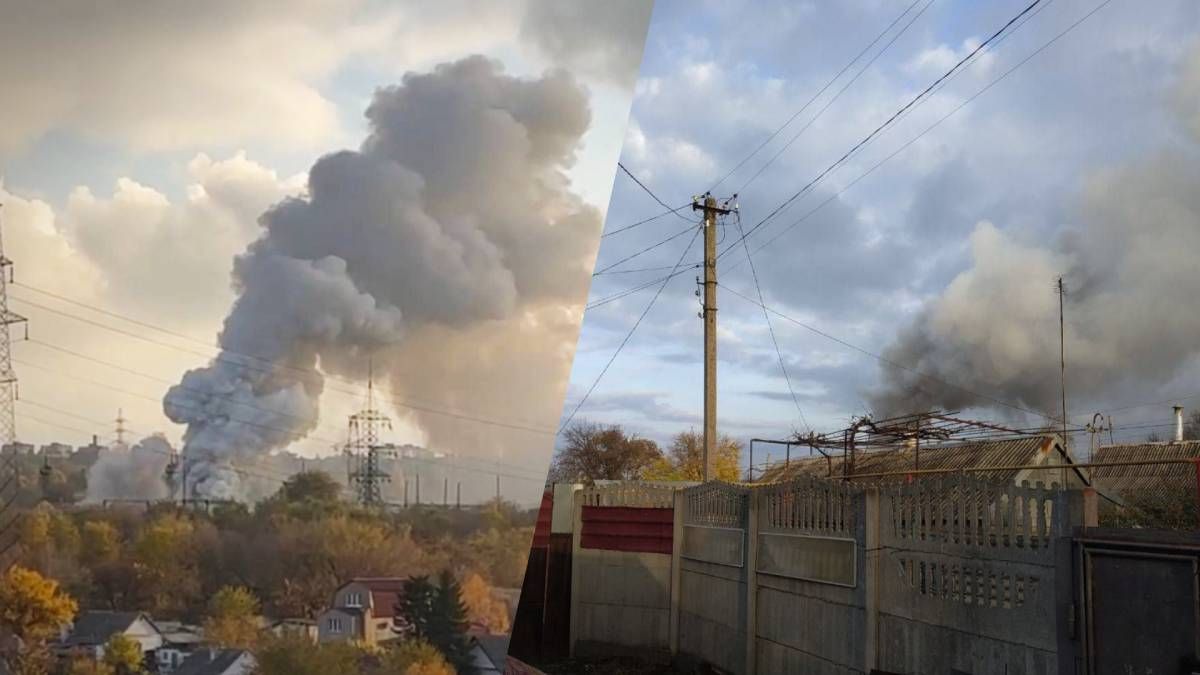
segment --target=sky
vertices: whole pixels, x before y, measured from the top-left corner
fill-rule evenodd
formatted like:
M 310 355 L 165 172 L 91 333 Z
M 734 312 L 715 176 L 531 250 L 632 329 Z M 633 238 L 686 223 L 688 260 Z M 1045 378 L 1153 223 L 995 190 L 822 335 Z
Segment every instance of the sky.
M 0 86 L 6 108 L 0 126 L 0 178 L 5 254 L 16 262 L 9 307 L 30 320 L 14 329 L 13 363 L 19 377 L 18 438 L 30 443 L 112 441 L 119 410 L 131 441 L 158 432 L 178 446 L 190 421 L 197 439 L 206 430 L 178 399 L 164 412 L 164 396 L 191 368 L 202 374 L 219 347 L 248 343 L 248 330 L 280 331 L 256 342 L 286 366 L 298 358 L 317 359 L 330 380 L 310 400 L 314 422 L 260 448 L 324 456 L 345 439 L 345 416 L 364 405 L 367 368 L 376 349 L 377 404 L 396 421 L 390 440 L 507 464 L 535 490 L 544 471 L 577 333 L 586 284 L 623 137 L 650 4 L 631 0 L 590 8 L 582 3 L 471 2 L 419 3 L 302 1 L 281 13 L 276 3 L 224 0 L 189 7 L 129 4 L 87 8 L 64 2 L 17 2 L 0 25 Z M 260 239 L 259 249 L 313 246 L 311 254 L 287 251 L 303 264 L 325 255 L 348 259 L 349 270 L 323 259 L 311 264 L 322 282 L 371 305 L 373 328 L 389 311 L 395 333 L 337 351 L 327 333 L 285 333 L 298 325 L 315 296 L 294 277 L 276 303 L 260 301 L 266 281 L 288 279 L 250 245 Z M 394 223 L 399 234 L 374 260 L 354 259 L 354 245 L 372 240 L 351 206 L 314 194 L 309 171 L 330 190 L 360 190 L 365 182 L 395 203 L 363 218 Z M 470 278 L 479 265 L 495 275 L 492 296 L 473 288 L 451 289 L 466 305 L 495 304 L 471 317 L 431 311 L 448 284 L 432 280 L 457 264 L 464 268 L 450 279 Z M 391 299 L 387 289 L 363 292 L 371 265 L 387 267 L 394 261 L 397 276 L 370 282 L 402 284 Z M 409 250 L 447 256 L 442 268 L 404 257 Z M 270 233 L 309 229 L 313 240 L 298 243 Z M 531 254 L 538 245 L 559 257 L 553 267 Z M 502 204 L 501 186 L 529 205 Z M 220 395 L 193 403 L 217 411 Z M 553 291 L 536 287 L 539 275 L 558 285 Z M 286 398 L 282 384 L 255 382 Z M 480 419 L 518 424 L 523 430 L 482 423 Z M 514 341 L 527 346 L 504 361 Z
M 740 243 L 737 218 L 728 216 L 720 229 L 719 290 L 718 429 L 743 440 L 842 429 L 854 417 L 941 408 L 1020 427 L 1050 424 L 1060 409 L 1058 298 L 1054 280 L 1063 275 L 1069 419 L 1080 425 L 1102 410 L 1114 418 L 1116 440 L 1168 434 L 1172 403 L 1200 406 L 1200 320 L 1190 307 L 1200 286 L 1194 254 L 1200 242 L 1200 201 L 1193 190 L 1200 166 L 1200 5 L 1184 0 L 1143 4 L 1119 0 L 1055 0 L 1039 4 L 926 98 Z M 1026 1 L 858 0 L 850 2 L 657 2 L 620 161 L 659 198 L 674 208 L 713 187 L 719 199 L 737 195 L 741 225 L 748 231 L 1030 4 Z M 702 242 L 689 246 L 690 208 L 620 231 L 666 210 L 627 176 L 618 173 L 563 416 L 567 420 L 615 352 L 620 353 L 572 419 L 615 424 L 664 443 L 681 430 L 702 426 L 702 329 L 695 281 Z M 685 271 L 663 285 L 659 280 L 680 260 Z M 770 314 L 770 325 L 757 303 L 756 277 Z M 762 150 L 716 184 L 765 141 Z

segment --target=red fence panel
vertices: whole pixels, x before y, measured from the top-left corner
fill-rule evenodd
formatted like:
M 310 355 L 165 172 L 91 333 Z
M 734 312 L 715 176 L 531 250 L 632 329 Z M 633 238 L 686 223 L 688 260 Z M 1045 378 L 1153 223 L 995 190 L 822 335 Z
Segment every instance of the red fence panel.
M 672 553 L 674 512 L 671 508 L 584 506 L 582 510 L 582 527 L 580 544 L 582 548 L 635 552 L 659 553 L 668 555 Z

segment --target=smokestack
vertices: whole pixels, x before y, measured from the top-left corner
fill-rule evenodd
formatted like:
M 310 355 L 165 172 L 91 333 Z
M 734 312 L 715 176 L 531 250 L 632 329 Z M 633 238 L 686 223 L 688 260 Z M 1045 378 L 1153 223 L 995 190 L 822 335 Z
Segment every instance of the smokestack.
M 1183 442 L 1184 436 L 1183 407 L 1178 405 L 1173 407 L 1175 418 L 1175 431 L 1174 442 Z

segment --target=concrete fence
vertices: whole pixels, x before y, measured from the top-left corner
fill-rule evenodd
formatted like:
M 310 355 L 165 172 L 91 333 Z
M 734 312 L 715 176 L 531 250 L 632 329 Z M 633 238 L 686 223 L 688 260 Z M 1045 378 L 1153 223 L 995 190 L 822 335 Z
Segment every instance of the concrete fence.
M 1067 492 L 1038 485 L 1000 485 L 958 476 L 879 488 L 806 476 L 781 484 L 747 486 L 715 482 L 683 489 L 612 486 L 576 492 L 572 589 L 572 651 L 583 652 L 624 648 L 709 664 L 733 674 L 798 673 L 827 675 L 890 673 L 1010 675 L 1070 672 L 1071 655 L 1059 647 L 1070 642 L 1068 619 L 1058 608 L 1071 604 L 1071 526 L 1079 511 Z
M 612 653 L 614 649 L 668 656 L 672 597 L 671 588 L 674 517 L 674 491 L 669 488 L 633 484 L 582 489 L 575 492 L 571 592 L 571 653 Z

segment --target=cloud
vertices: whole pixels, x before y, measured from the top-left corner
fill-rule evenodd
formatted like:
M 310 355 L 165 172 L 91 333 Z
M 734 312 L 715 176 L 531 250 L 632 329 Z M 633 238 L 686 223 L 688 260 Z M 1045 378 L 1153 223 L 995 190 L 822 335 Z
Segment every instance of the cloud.
M 645 41 L 646 29 L 654 3 L 647 0 L 615 0 L 601 3 L 531 2 L 522 23 L 520 37 L 535 45 L 557 63 L 575 72 L 598 77 L 622 87 L 631 86 L 638 73 Z
M 314 429 L 325 374 L 360 381 L 370 362 L 388 378 L 396 395 L 428 404 L 412 413 L 436 450 L 468 453 L 528 451 L 530 441 L 545 441 L 565 381 L 600 222 L 599 212 L 570 191 L 564 173 L 572 164 L 591 117 L 585 89 L 562 70 L 532 80 L 508 76 L 497 61 L 471 57 L 405 76 L 399 85 L 378 90 L 366 113 L 372 129 L 359 150 L 328 154 L 312 165 L 305 195 L 284 199 L 261 215 L 264 232 L 234 262 L 235 300 L 219 337 L 224 353 L 206 367 L 190 371 L 163 399 L 167 416 L 188 426 L 184 447 L 199 494 L 239 496 L 238 479 L 227 467 L 234 458 L 259 456 L 304 437 Z M 465 418 L 437 414 L 445 409 L 520 422 L 536 431 L 491 426 L 477 432 Z

